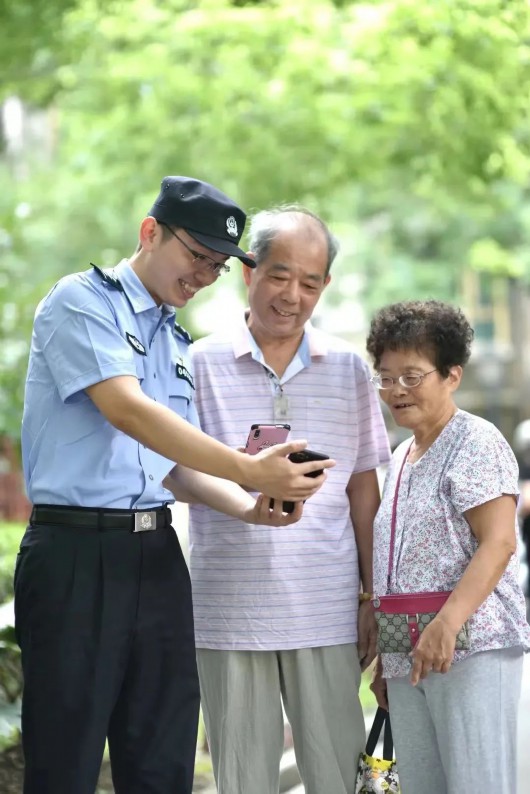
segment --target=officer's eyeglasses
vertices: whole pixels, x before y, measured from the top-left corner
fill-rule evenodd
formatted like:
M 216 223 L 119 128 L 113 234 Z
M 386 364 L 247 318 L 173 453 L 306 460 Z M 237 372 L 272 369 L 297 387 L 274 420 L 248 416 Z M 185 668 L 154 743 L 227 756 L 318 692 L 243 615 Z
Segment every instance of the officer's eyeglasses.
M 433 372 L 437 371 L 436 368 L 424 374 L 408 374 L 402 375 L 397 378 L 393 378 L 389 376 L 374 375 L 370 379 L 371 383 L 379 390 L 384 390 L 391 389 L 397 381 L 402 386 L 409 389 L 414 388 L 420 385 L 425 377 Z
M 160 222 L 158 223 L 166 228 L 167 228 L 172 235 L 182 244 L 193 257 L 193 264 L 202 267 L 207 267 L 217 276 L 231 272 L 230 271 L 230 266 L 224 263 L 220 263 L 206 255 L 198 252 L 193 249 L 167 224 Z

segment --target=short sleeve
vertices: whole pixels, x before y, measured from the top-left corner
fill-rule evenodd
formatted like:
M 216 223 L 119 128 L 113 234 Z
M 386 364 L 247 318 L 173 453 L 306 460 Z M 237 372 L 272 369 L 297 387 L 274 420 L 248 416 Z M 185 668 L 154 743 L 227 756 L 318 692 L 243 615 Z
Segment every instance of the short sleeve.
M 75 275 L 60 282 L 38 307 L 35 319 L 33 344 L 41 349 L 63 402 L 84 388 L 112 377 L 123 375 L 137 376 L 132 349 L 120 332 L 112 306 L 86 277 Z
M 378 396 L 370 380 L 370 373 L 368 367 L 361 359 L 357 359 L 354 370 L 355 384 L 355 395 L 358 420 L 359 447 L 354 469 L 355 473 L 371 470 L 388 463 L 391 457 L 388 436 L 385 425 Z
M 512 450 L 500 432 L 491 424 L 484 422 L 479 426 L 474 427 L 462 441 L 455 456 L 452 460 L 447 473 L 450 489 L 452 502 L 461 513 L 485 503 L 504 494 L 518 495 L 518 466 Z

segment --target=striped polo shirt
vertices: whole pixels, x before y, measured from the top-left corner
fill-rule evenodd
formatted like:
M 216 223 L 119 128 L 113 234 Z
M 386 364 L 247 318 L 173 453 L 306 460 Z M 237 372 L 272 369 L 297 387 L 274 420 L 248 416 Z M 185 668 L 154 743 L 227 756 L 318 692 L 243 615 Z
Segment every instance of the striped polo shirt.
M 348 344 L 307 324 L 303 341 L 297 355 L 280 380 L 264 366 L 262 357 L 241 313 L 234 325 L 224 332 L 205 337 L 192 346 L 197 408 L 203 430 L 232 448 L 244 446 L 251 423 L 289 422 L 293 439 L 307 438 L 309 448 L 324 452 L 337 461 L 320 490 L 306 502 L 302 519 L 296 524 L 283 528 L 249 525 L 199 504 L 190 508 L 190 564 L 193 588 L 196 641 L 197 647 L 230 650 L 276 650 L 333 645 L 356 642 L 359 581 L 357 553 L 346 488 L 352 474 L 374 469 L 390 459 L 387 436 L 377 394 L 369 381 L 369 368 Z M 281 419 L 275 413 L 275 398 L 281 391 L 285 413 Z

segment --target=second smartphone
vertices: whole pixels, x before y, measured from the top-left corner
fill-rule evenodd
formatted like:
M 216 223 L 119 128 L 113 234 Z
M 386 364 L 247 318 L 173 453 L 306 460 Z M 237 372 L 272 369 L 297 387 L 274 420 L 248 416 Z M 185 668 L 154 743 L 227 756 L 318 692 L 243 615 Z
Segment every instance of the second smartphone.
M 330 459 L 328 455 L 308 449 L 305 449 L 300 451 L 291 453 L 288 457 L 292 462 L 299 463 L 303 463 L 309 461 L 322 461 Z M 295 503 L 293 502 L 283 502 L 282 511 L 286 513 L 292 513 L 294 509 Z M 306 474 L 305 476 L 314 478 L 320 475 L 323 470 L 321 469 Z M 272 509 L 275 500 L 271 500 L 270 505 Z

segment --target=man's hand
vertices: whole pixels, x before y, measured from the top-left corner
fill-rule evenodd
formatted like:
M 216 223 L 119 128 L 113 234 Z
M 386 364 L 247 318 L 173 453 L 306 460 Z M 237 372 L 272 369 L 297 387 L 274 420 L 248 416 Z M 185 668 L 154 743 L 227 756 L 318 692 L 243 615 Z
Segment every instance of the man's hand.
M 295 502 L 305 500 L 314 494 L 322 485 L 326 478 L 326 473 L 321 474 L 317 477 L 305 477 L 309 473 L 333 467 L 336 463 L 332 459 L 321 461 L 310 461 L 298 464 L 290 461 L 287 456 L 291 453 L 306 448 L 308 442 L 302 441 L 295 441 L 276 445 L 253 456 L 245 455 L 246 485 L 276 500 L 291 501 Z
M 260 494 L 257 498 L 243 490 L 240 486 L 230 481 L 211 476 L 182 466 L 176 466 L 163 481 L 164 487 L 168 488 L 178 501 L 192 503 L 202 503 L 213 509 L 224 513 L 247 523 L 276 527 L 288 526 L 301 518 L 304 505 L 300 502 L 296 504 L 293 513 L 287 514 L 282 513 L 281 502 L 275 502 L 274 508 L 270 509 L 270 498 Z
M 417 685 L 420 680 L 425 678 L 431 671 L 445 673 L 450 669 L 453 660 L 457 633 L 453 628 L 438 615 L 423 631 L 417 644 L 411 654 L 413 665 L 410 679 L 413 686 Z
M 358 653 L 362 672 L 367 669 L 377 655 L 377 626 L 372 605 L 370 601 L 364 601 L 359 605 L 358 620 Z
M 388 711 L 389 707 L 387 693 L 387 686 L 386 679 L 383 678 L 383 674 L 381 657 L 378 657 L 374 672 L 373 678 L 370 687 L 371 691 L 374 693 L 378 705 Z
M 270 498 L 260 494 L 255 501 L 253 506 L 249 508 L 247 514 L 240 518 L 248 524 L 256 524 L 275 527 L 280 527 L 287 526 L 296 522 L 302 517 L 303 511 L 303 502 L 296 503 L 293 513 L 283 513 L 281 509 L 281 501 L 274 500 L 274 508 L 270 510 Z

